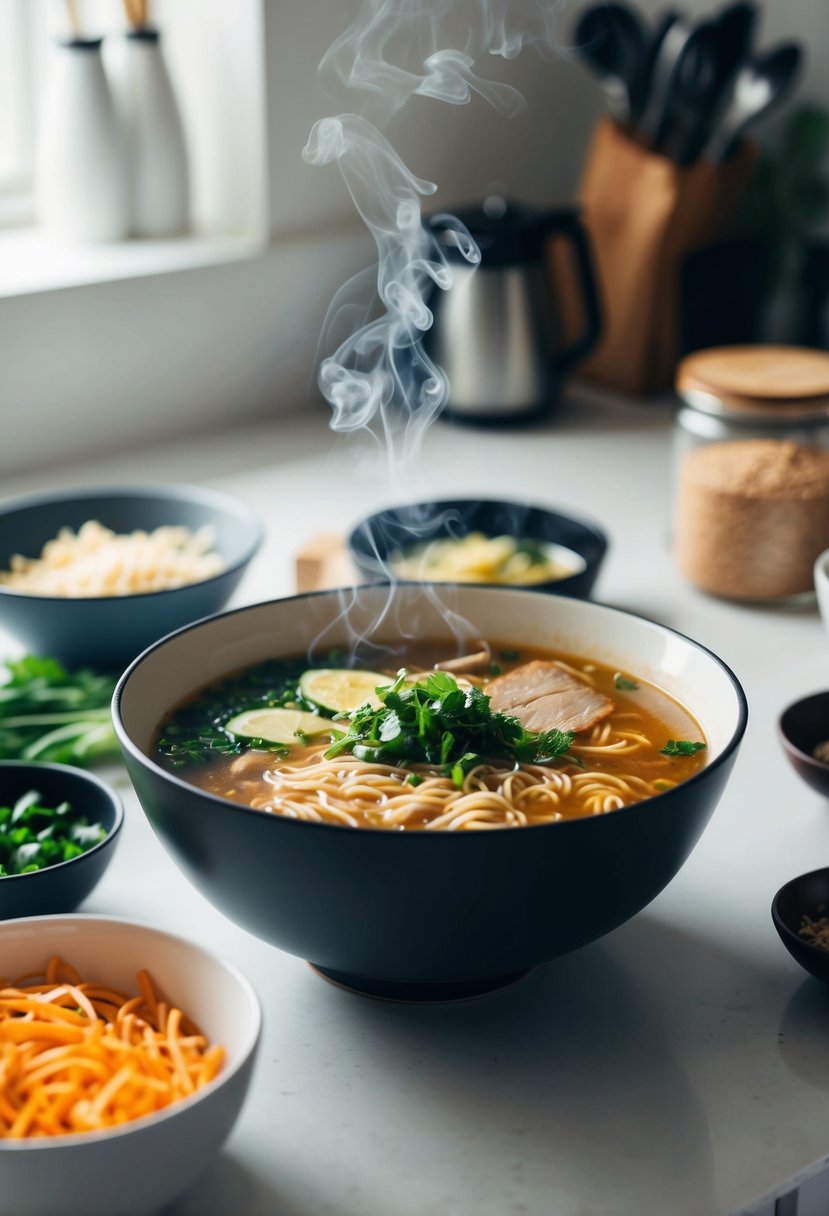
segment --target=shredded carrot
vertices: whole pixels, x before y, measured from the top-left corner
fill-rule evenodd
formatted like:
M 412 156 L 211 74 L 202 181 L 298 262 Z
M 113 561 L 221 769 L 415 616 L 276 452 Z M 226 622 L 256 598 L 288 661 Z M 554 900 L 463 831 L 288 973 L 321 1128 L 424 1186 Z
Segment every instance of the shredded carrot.
M 73 967 L 57 956 L 50 959 L 42 972 L 10 982 L 0 978 L 0 1139 L 33 1138 L 107 1129 L 159 1111 L 210 1083 L 224 1065 L 223 1047 L 210 1045 L 197 1026 L 160 994 L 147 970 L 137 973 L 137 995 L 120 993 L 98 982 L 84 982 Z

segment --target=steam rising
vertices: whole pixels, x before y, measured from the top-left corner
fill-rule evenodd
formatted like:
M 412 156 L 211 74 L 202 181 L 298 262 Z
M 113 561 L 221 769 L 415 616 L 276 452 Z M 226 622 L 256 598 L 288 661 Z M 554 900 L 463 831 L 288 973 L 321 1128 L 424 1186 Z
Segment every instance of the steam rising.
M 425 429 L 447 401 L 450 389 L 444 372 L 423 352 L 422 339 L 434 319 L 428 301 L 433 289 L 448 290 L 452 284 L 452 272 L 441 241 L 423 222 L 421 199 L 436 192 L 436 184 L 411 172 L 378 128 L 414 96 L 426 96 L 454 105 L 468 104 L 478 94 L 504 116 L 513 117 L 526 106 L 520 93 L 508 84 L 485 79 L 473 69 L 482 52 L 512 58 L 528 43 L 547 53 L 553 49 L 552 17 L 558 6 L 551 0 L 452 0 L 364 0 L 357 20 L 337 39 L 321 61 L 321 70 L 333 72 L 348 89 L 359 90 L 378 122 L 352 112 L 321 119 L 314 125 L 302 156 L 313 165 L 337 163 L 348 190 L 378 249 L 375 308 L 363 303 L 361 322 L 320 365 L 318 383 L 333 412 L 332 426 L 336 431 L 378 430 L 384 438 L 390 467 L 417 454 Z M 330 305 L 323 332 L 323 344 L 354 311 L 356 295 L 365 278 L 359 275 L 341 288 Z M 454 244 L 469 263 L 478 264 L 481 254 L 465 227 L 448 216 L 439 216 L 432 223 L 454 233 Z M 447 47 L 445 30 L 463 7 L 472 17 L 461 22 L 463 46 Z M 414 54 L 419 67 L 405 66 Z
M 319 67 L 361 95 L 364 113 L 344 113 L 317 121 L 302 154 L 307 163 L 320 166 L 337 164 L 347 188 L 377 247 L 377 269 L 372 291 L 364 271 L 345 284 L 330 302 L 320 343 L 327 350 L 339 340 L 334 352 L 320 362 L 318 385 L 332 408 L 332 428 L 340 432 L 367 430 L 383 444 L 391 478 L 417 456 L 425 430 L 449 398 L 447 375 L 424 352 L 421 340 L 434 321 L 429 299 L 434 291 L 451 289 L 453 278 L 446 241 L 472 266 L 480 262 L 480 251 L 464 225 L 449 215 L 436 215 L 424 225 L 421 201 L 436 192 L 436 184 L 411 171 L 379 129 L 415 96 L 427 97 L 458 106 L 481 97 L 507 119 L 526 108 L 521 94 L 509 84 L 486 79 L 475 70 L 477 59 L 486 53 L 512 59 L 529 43 L 546 55 L 556 49 L 551 26 L 558 0 L 363 0 L 359 16 L 328 50 Z M 340 616 L 311 644 L 310 652 L 323 648 L 344 621 L 351 637 L 352 653 L 386 654 L 375 638 L 384 624 L 392 626 L 389 636 L 406 636 L 390 577 L 389 593 L 370 624 L 359 624 L 360 590 L 340 591 Z M 473 627 L 450 609 L 446 586 L 440 593 L 426 587 L 424 602 L 437 601 L 462 653 Z M 418 538 L 417 520 L 410 520 L 408 541 Z M 370 533 L 367 537 L 382 569 L 385 565 Z

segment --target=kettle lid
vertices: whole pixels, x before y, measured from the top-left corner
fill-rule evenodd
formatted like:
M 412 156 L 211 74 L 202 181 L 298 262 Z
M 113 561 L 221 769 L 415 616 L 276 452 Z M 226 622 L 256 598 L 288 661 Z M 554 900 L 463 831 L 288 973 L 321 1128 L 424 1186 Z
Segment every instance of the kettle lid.
M 566 208 L 553 212 L 509 201 L 496 194 L 487 198 L 482 205 L 465 207 L 452 212 L 453 216 L 465 226 L 480 248 L 482 265 L 486 266 L 511 264 L 534 261 L 541 257 L 546 237 L 566 215 L 571 220 L 576 211 Z M 466 262 L 453 229 L 444 226 L 445 216 L 434 216 L 428 222 L 433 233 L 441 243 L 448 260 L 455 262 Z

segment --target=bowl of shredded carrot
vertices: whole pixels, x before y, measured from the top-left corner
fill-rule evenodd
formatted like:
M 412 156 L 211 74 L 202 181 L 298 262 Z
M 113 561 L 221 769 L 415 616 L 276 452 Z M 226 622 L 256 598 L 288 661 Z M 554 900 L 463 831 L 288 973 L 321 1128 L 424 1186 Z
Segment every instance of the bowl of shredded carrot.
M 248 1088 L 261 1026 L 259 1003 L 252 987 L 235 967 L 193 943 L 135 922 L 79 915 L 19 919 L 0 924 L 0 1176 L 3 1180 L 3 1207 L 18 1216 L 54 1216 L 61 1207 L 60 1196 L 71 1197 L 70 1209 L 88 1216 L 146 1216 L 181 1196 L 213 1159 L 234 1125 Z

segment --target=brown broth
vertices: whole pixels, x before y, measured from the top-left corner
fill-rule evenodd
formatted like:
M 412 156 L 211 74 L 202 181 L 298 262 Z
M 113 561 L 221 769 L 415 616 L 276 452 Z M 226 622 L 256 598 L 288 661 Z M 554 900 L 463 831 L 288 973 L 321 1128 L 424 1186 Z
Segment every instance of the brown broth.
M 615 685 L 615 670 L 592 659 L 531 647 L 522 648 L 518 659 L 502 657 L 514 653 L 508 645 L 492 646 L 492 656 L 505 673 L 535 659 L 560 661 L 592 680 L 595 688 L 615 702 L 616 708 L 609 718 L 575 737 L 572 751 L 582 761 L 583 767 L 560 760 L 554 767 L 584 782 L 588 773 L 608 775 L 611 790 L 615 779 L 636 779 L 635 793 L 623 799 L 625 806 L 687 780 L 705 765 L 706 751 L 692 755 L 666 756 L 661 751 L 668 739 L 706 741 L 700 726 L 687 709 L 658 687 L 628 672 L 621 673 L 639 686 L 634 690 L 619 690 Z M 248 749 L 240 755 L 225 756 L 175 769 L 182 778 L 213 794 L 248 805 L 274 792 L 263 775 L 276 769 L 300 767 L 321 759 L 328 743 L 294 746 L 287 761 L 278 759 L 271 752 Z M 447 658 L 446 645 L 431 641 L 409 646 L 403 656 L 395 655 L 390 665 L 374 665 L 373 669 L 394 676 L 402 664 L 413 670 L 426 670 Z M 636 754 L 618 755 L 602 746 L 603 735 L 610 733 L 609 742 L 618 742 L 624 731 L 645 737 L 648 745 L 638 744 Z M 601 812 L 584 810 L 584 798 L 562 797 L 559 817 L 574 818 Z M 379 826 L 374 809 L 363 811 L 354 809 L 355 826 Z M 404 823 L 407 830 L 427 827 L 429 816 L 422 815 Z M 484 690 L 491 677 L 474 677 Z M 402 782 L 408 772 L 393 769 Z M 278 811 L 277 804 L 263 809 Z M 647 782 L 652 788 L 644 789 L 640 782 Z M 413 788 L 409 797 L 414 800 L 417 791 Z M 652 782 L 671 784 L 653 787 Z M 546 822 L 529 817 L 528 822 Z M 169 759 L 160 761 L 170 768 Z M 607 722 L 611 731 L 602 731 Z M 596 745 L 598 750 L 582 750 Z M 399 792 L 409 794 L 404 786 Z

